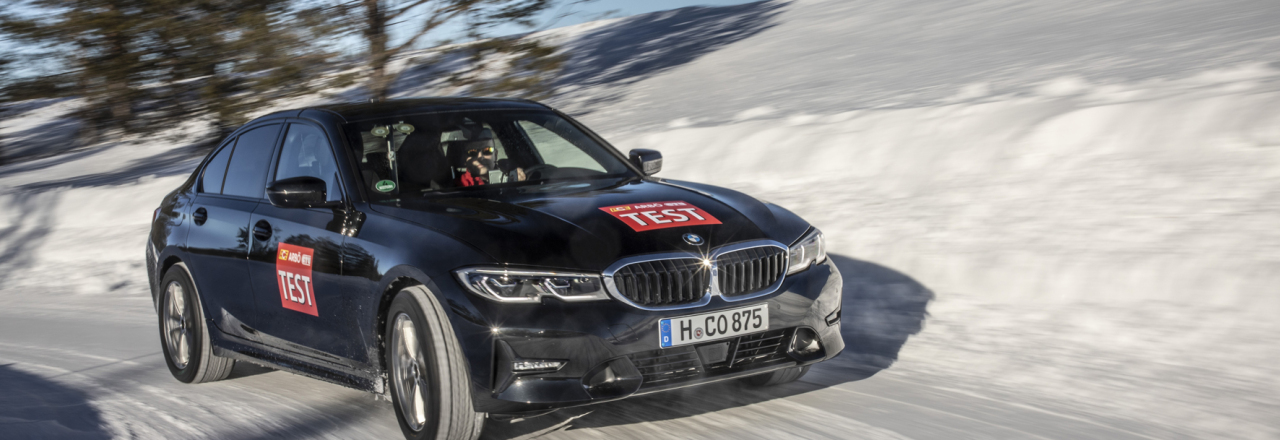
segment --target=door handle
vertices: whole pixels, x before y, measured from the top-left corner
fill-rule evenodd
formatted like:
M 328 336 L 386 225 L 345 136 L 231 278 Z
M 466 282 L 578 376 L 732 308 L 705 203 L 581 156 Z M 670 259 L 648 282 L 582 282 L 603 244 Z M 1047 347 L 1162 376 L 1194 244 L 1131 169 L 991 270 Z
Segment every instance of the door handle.
M 208 216 L 206 208 L 201 207 L 196 209 L 192 216 L 193 220 L 196 225 L 200 225 L 204 224 L 207 220 Z
M 255 223 L 253 230 L 254 237 L 260 241 L 266 241 L 272 236 L 272 229 L 270 224 L 264 220 L 260 220 Z

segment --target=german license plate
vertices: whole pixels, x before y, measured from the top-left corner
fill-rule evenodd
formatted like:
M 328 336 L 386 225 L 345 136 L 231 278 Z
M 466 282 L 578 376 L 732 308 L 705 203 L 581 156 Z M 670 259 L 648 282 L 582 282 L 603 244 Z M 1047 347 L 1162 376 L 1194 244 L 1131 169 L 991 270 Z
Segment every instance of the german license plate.
M 681 317 L 661 319 L 659 323 L 660 335 L 660 346 L 663 348 L 718 340 L 768 329 L 768 304 L 759 304 L 750 307 Z

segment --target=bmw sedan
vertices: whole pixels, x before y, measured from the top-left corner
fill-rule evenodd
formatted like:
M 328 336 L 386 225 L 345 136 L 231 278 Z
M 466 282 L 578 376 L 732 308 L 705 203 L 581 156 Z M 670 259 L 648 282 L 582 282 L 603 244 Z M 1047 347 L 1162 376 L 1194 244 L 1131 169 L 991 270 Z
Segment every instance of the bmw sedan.
M 786 209 L 725 188 L 656 177 L 663 160 L 657 151 L 636 149 L 624 155 L 575 120 L 545 105 L 525 100 L 438 98 L 324 106 L 273 113 L 254 120 L 230 134 L 156 210 L 145 254 L 167 367 L 178 381 L 195 384 L 227 378 L 236 362 L 250 362 L 389 396 L 406 438 L 477 438 L 486 417 L 523 416 L 724 380 L 763 386 L 795 381 L 813 364 L 835 357 L 845 347 L 839 331 L 842 277 L 826 256 L 822 233 Z

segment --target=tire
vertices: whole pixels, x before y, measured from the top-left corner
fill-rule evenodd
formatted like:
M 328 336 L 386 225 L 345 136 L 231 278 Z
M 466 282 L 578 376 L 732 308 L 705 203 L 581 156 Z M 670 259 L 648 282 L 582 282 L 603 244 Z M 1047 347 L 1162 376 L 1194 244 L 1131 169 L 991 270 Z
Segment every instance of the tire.
M 462 439 L 471 440 L 479 438 L 485 414 L 476 412 L 472 404 L 470 374 L 459 343 L 442 308 L 433 295 L 421 285 L 406 288 L 397 293 L 388 310 L 383 339 L 386 345 L 383 351 L 393 406 L 402 431 L 407 439 Z
M 160 284 L 158 313 L 161 345 L 165 361 L 172 375 L 179 381 L 192 384 L 210 382 L 224 379 L 229 376 L 235 363 L 233 359 L 213 355 L 209 339 L 208 323 L 203 313 L 199 295 L 184 263 L 177 263 L 165 273 Z
M 758 375 L 746 377 L 740 380 L 752 386 L 762 387 L 773 386 L 792 382 L 797 380 L 804 376 L 809 370 L 810 366 L 808 365 L 801 367 L 792 367 Z

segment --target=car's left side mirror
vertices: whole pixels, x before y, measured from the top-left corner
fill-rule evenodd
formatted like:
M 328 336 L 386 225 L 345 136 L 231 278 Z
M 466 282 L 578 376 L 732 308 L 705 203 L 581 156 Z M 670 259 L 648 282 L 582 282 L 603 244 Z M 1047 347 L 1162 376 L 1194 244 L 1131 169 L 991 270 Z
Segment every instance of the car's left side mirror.
M 654 175 L 662 169 L 663 160 L 661 153 L 655 150 L 643 149 L 632 149 L 629 154 L 629 158 L 632 163 L 643 171 L 647 175 Z
M 309 176 L 301 176 L 275 181 L 267 186 L 267 195 L 270 202 L 277 207 L 291 208 L 334 207 L 342 204 L 337 201 L 327 201 L 327 183 L 321 179 Z

